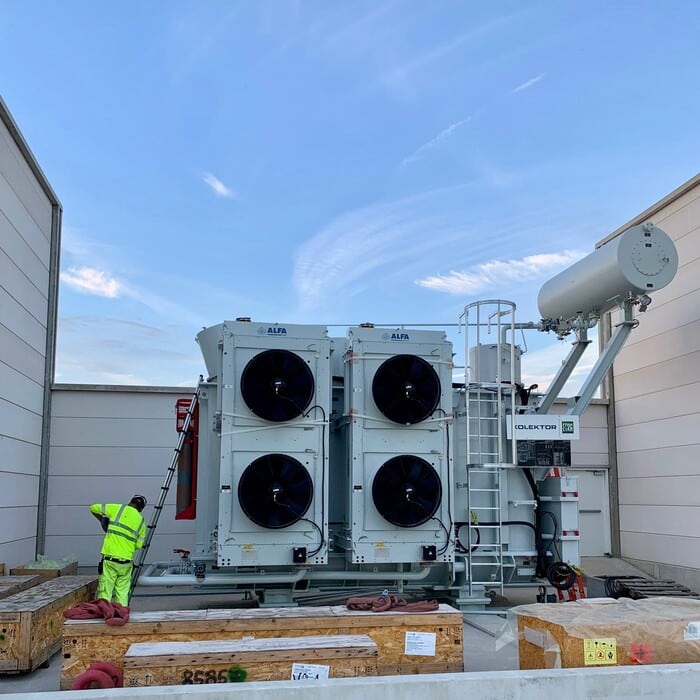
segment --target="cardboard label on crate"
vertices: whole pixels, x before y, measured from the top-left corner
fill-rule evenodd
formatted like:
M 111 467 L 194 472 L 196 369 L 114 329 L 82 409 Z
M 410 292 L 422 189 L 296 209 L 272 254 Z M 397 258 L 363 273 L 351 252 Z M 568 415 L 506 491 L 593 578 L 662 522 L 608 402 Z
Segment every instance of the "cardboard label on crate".
M 684 629 L 684 641 L 693 641 L 700 640 L 700 621 L 690 621 Z
M 436 634 L 434 633 L 407 631 L 405 637 L 405 655 L 432 656 L 436 656 Z
M 612 638 L 593 638 L 591 639 L 584 639 L 584 661 L 585 665 L 617 665 L 616 639 Z
M 304 681 L 312 680 L 329 679 L 329 666 L 325 665 L 298 663 L 293 663 L 291 675 L 291 680 Z

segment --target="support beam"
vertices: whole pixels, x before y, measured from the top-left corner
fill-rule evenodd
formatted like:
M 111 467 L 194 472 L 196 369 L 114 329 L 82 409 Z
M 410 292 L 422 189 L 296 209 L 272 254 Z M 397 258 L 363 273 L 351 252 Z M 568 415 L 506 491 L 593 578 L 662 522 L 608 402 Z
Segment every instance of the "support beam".
M 538 413 L 547 414 L 578 363 L 581 357 L 591 342 L 587 336 L 587 329 L 576 330 L 577 339 L 572 345 L 571 350 L 559 369 L 547 392 L 538 405 L 535 410 Z
M 579 395 L 576 399 L 574 404 L 567 409 L 566 415 L 581 416 L 588 406 L 596 390 L 605 377 L 632 330 L 638 323 L 634 318 L 632 303 L 628 300 L 623 304 L 624 320 L 617 325 L 609 341 L 601 353 L 580 391 Z

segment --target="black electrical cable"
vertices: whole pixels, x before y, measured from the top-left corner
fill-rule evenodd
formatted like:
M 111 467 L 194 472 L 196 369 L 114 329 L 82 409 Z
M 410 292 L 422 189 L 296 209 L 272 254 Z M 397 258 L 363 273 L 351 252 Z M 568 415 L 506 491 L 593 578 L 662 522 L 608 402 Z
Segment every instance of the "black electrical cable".
M 307 418 L 314 409 L 320 409 L 323 417 L 322 430 L 321 450 L 322 456 L 322 473 L 321 496 L 321 513 L 322 525 L 325 521 L 325 485 L 326 465 L 325 444 L 326 412 L 323 406 L 319 404 L 315 404 L 309 408 L 306 412 L 301 411 L 302 417 Z M 307 553 L 307 557 L 312 557 L 319 553 L 325 544 L 324 530 L 313 521 L 303 517 L 298 519 L 300 520 L 309 523 L 318 531 L 320 538 L 320 543 L 316 549 Z M 279 396 L 290 402 L 298 408 L 298 405 L 292 399 L 281 394 Z M 287 504 L 276 501 L 277 503 L 289 509 L 297 515 L 295 511 Z
M 447 536 L 445 545 L 442 549 L 438 551 L 439 555 L 443 554 L 448 549 L 450 542 L 450 533 L 454 527 L 454 523 L 450 504 L 451 484 L 451 480 L 450 476 L 451 472 L 450 457 L 450 440 L 449 425 L 446 421 L 445 426 L 446 445 L 447 465 L 447 503 L 448 511 L 449 529 L 445 528 L 444 524 L 440 522 L 441 526 L 445 529 Z M 440 410 L 446 418 L 449 418 L 449 414 L 441 407 L 439 407 L 435 410 Z
M 531 528 L 534 532 L 535 528 L 532 522 L 526 521 L 501 521 L 501 523 L 489 521 L 484 521 L 474 525 L 466 521 L 459 521 L 455 523 L 456 533 L 456 544 L 460 553 L 467 553 L 468 551 L 475 551 L 478 547 L 480 543 L 480 533 L 478 527 L 479 525 L 488 526 L 502 525 L 503 526 L 523 526 Z M 470 524 L 473 525 L 472 529 L 476 531 L 477 536 L 477 540 L 475 544 L 470 546 L 470 550 L 466 548 L 459 538 L 459 531 L 461 528 Z

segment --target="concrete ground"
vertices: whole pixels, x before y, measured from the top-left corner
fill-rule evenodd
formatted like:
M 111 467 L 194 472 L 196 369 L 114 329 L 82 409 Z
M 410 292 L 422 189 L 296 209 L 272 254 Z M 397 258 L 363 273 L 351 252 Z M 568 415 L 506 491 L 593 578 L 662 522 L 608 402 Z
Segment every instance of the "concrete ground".
M 518 670 L 518 645 L 512 642 L 502 646 L 498 639 L 504 629 L 508 610 L 515 605 L 534 603 L 538 587 L 506 588 L 505 598 L 496 597 L 485 613 L 467 613 L 464 617 L 464 655 L 465 671 Z M 231 597 L 225 594 L 203 595 L 183 594 L 179 592 L 153 593 L 149 591 L 138 591 L 131 602 L 133 611 L 217 608 L 215 607 L 229 607 Z M 49 667 L 28 674 L 0 677 L 0 694 L 51 691 L 59 689 L 61 661 L 60 652 L 51 658 Z M 601 557 L 584 559 L 582 566 L 589 575 L 642 575 L 639 570 L 620 560 Z

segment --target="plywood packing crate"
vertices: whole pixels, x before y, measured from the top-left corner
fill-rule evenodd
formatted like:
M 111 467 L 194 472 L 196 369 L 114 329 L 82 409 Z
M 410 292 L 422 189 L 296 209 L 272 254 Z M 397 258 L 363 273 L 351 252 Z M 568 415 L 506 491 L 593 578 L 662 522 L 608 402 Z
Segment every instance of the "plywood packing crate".
M 124 687 L 146 686 L 181 685 L 221 682 L 229 682 L 228 671 L 232 668 L 245 670 L 247 681 L 291 680 L 293 674 L 324 673 L 331 678 L 377 675 L 377 645 L 366 635 L 304 636 L 303 637 L 181 642 L 142 643 L 131 645 L 124 658 Z M 321 668 L 300 669 L 299 664 L 317 666 Z
M 41 578 L 38 576 L 0 576 L 0 599 L 3 599 L 36 585 L 41 582 Z
M 400 608 L 382 613 L 347 610 L 345 606 L 219 610 L 142 612 L 132 613 L 129 622 L 121 627 L 109 627 L 100 621 L 67 620 L 64 624 L 61 689 L 69 689 L 74 679 L 95 661 L 107 661 L 122 666 L 124 656 L 134 643 L 240 639 L 244 637 L 266 638 L 306 636 L 323 634 L 344 635 L 367 634 L 378 647 L 377 669 L 380 675 L 415 673 L 463 672 L 463 613 L 447 605 L 441 605 L 437 611 L 422 613 L 401 612 Z
M 61 647 L 61 632 L 64 620 L 63 611 L 76 604 L 93 598 L 97 584 L 97 577 L 85 576 L 66 576 L 52 579 L 20 592 L 0 601 L 0 673 L 30 671 L 43 663 Z
M 520 669 L 565 668 L 592 666 L 700 662 L 700 599 L 657 597 L 637 600 L 590 599 L 559 604 L 534 604 L 515 607 L 512 611 L 517 617 Z
M 11 569 L 10 575 L 35 575 L 39 576 L 44 580 L 50 579 L 61 576 L 70 576 L 77 575 L 78 571 L 78 561 L 71 561 L 64 564 L 58 568 L 42 568 L 28 564 Z

